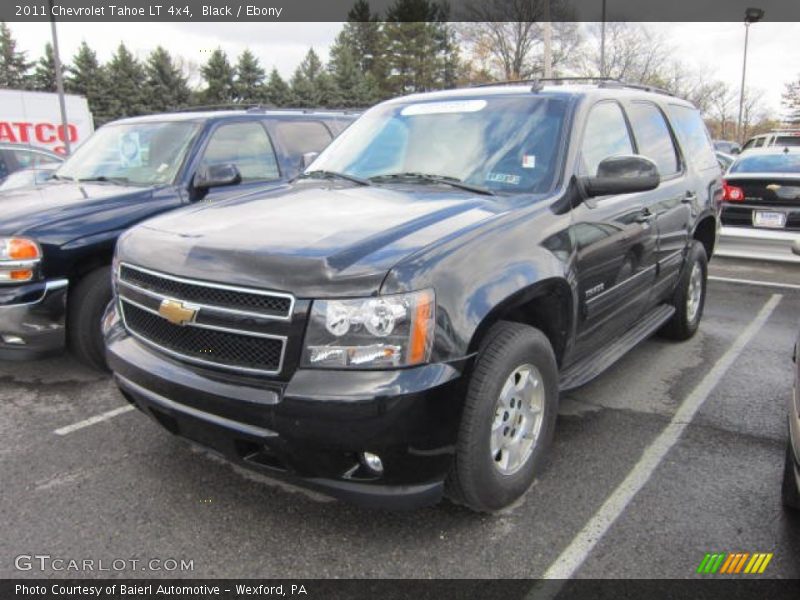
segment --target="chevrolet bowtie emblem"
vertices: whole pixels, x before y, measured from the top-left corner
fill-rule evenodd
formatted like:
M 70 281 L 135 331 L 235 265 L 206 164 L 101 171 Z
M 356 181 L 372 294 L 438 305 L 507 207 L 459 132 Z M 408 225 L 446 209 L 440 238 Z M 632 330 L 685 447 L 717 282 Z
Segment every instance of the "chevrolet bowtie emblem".
M 766 186 L 766 190 L 767 189 L 771 191 L 775 191 L 779 190 L 782 186 L 779 184 L 770 184 Z
M 178 300 L 168 299 L 164 299 L 161 303 L 158 311 L 160 315 L 175 325 L 183 326 L 193 321 L 197 313 L 197 309 L 186 305 Z

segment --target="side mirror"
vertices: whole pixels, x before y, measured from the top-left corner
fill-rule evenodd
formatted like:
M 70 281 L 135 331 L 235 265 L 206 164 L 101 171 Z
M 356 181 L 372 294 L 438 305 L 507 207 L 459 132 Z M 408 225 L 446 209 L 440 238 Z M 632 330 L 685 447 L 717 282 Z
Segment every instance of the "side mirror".
M 737 155 L 741 153 L 741 149 L 738 147 L 733 147 L 730 153 L 733 155 Z
M 217 164 L 201 167 L 195 175 L 193 184 L 195 188 L 203 190 L 215 187 L 240 184 L 242 180 L 241 174 L 237 167 L 233 164 Z
M 656 164 L 651 160 L 645 157 L 637 155 L 622 155 L 607 158 L 601 161 L 598 167 L 596 176 L 581 178 L 586 194 L 590 197 L 631 193 L 647 191 L 657 188 L 660 182 L 660 177 Z
M 302 155 L 302 171 L 308 168 L 319 155 L 319 152 L 307 152 Z

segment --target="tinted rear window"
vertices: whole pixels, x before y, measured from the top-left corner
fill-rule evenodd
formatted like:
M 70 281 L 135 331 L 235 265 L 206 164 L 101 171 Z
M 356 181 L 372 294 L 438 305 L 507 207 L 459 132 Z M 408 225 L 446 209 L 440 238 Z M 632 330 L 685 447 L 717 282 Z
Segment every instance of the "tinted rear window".
M 738 159 L 732 166 L 730 170 L 731 173 L 800 173 L 800 153 L 782 153 L 780 154 L 754 155 L 744 156 Z
M 680 105 L 670 104 L 668 108 L 669 115 L 688 163 L 701 170 L 713 168 L 719 168 L 707 130 L 699 112 L 695 109 Z

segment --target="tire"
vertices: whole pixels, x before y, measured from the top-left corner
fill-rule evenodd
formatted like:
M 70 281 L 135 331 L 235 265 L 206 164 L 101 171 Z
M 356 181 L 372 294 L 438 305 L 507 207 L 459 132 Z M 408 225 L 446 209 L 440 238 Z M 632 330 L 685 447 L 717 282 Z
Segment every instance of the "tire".
M 552 347 L 543 332 L 526 325 L 500 321 L 489 330 L 479 351 L 477 360 L 469 380 L 456 448 L 455 458 L 446 482 L 446 492 L 451 500 L 479 512 L 493 512 L 511 505 L 529 489 L 542 467 L 553 435 L 558 405 L 558 371 Z M 493 446 L 500 447 L 496 442 L 505 443 L 518 438 L 524 451 L 517 453 L 503 449 L 495 453 Z M 520 402 L 516 396 L 501 407 L 501 393 L 505 390 L 509 391 L 505 398 L 518 394 L 524 398 L 531 397 L 530 402 Z M 535 428 L 532 442 L 520 437 L 530 424 Z M 535 405 L 541 408 L 538 412 L 527 412 L 526 407 Z M 515 423 L 519 430 L 509 427 Z
M 670 303 L 676 308 L 675 314 L 662 328 L 659 333 L 664 337 L 679 341 L 687 340 L 694 336 L 699 326 L 705 303 L 707 288 L 707 259 L 705 249 L 701 243 L 695 240 L 691 244 L 686 261 L 673 297 Z M 699 298 L 695 309 L 691 308 L 689 300 L 693 290 L 699 285 Z
M 787 441 L 783 478 L 781 490 L 782 503 L 785 507 L 800 510 L 800 491 L 798 489 L 794 466 L 791 443 Z
M 70 293 L 68 300 L 67 336 L 70 349 L 75 357 L 85 365 L 100 371 L 108 371 L 105 358 L 105 346 L 101 328 L 102 316 L 112 296 L 111 281 L 111 268 L 107 266 L 95 270 L 84 276 Z

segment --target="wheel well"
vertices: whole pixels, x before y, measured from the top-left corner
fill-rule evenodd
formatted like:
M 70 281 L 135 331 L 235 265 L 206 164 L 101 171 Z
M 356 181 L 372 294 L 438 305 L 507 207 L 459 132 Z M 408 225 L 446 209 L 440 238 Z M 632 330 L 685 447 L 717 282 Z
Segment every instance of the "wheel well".
M 716 240 L 716 220 L 712 217 L 709 216 L 702 220 L 696 227 L 693 236 L 694 239 L 701 242 L 705 248 L 707 258 L 710 260 L 713 254 Z
M 69 272 L 68 277 L 72 285 L 96 269 L 110 265 L 113 257 L 109 254 L 101 253 L 86 258 L 73 264 Z
M 526 324 L 538 329 L 548 338 L 555 354 L 557 362 L 560 366 L 565 351 L 572 320 L 572 296 L 570 288 L 566 282 L 556 280 L 539 286 L 534 289 L 519 293 L 492 310 L 479 326 L 470 344 L 470 351 L 477 351 L 483 339 L 491 326 L 500 321 L 508 321 Z

